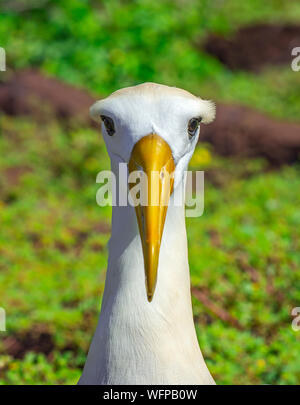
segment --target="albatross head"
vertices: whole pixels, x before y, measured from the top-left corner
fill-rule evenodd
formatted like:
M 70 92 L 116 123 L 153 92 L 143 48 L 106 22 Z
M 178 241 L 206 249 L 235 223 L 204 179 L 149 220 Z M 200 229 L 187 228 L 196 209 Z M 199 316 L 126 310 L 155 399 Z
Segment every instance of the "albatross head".
M 201 99 L 181 89 L 153 83 L 145 83 L 140 85 L 119 90 L 113 93 L 108 97 L 95 103 L 90 110 L 92 118 L 102 124 L 102 131 L 109 155 L 114 165 L 122 162 L 127 164 L 129 173 L 136 171 L 144 172 L 147 176 L 147 205 L 140 204 L 135 207 L 143 251 L 146 286 L 148 301 L 152 300 L 156 284 L 160 246 L 169 198 L 175 188 L 183 181 L 185 172 L 198 140 L 200 129 L 200 123 L 210 123 L 215 117 L 215 105 L 210 101 Z M 158 172 L 158 177 L 151 175 Z

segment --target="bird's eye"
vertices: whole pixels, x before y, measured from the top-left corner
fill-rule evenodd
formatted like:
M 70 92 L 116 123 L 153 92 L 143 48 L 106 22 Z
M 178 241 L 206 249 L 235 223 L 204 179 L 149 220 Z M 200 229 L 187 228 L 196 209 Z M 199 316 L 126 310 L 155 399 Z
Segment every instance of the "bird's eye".
M 109 136 L 113 136 L 115 132 L 115 128 L 113 120 L 110 117 L 102 115 L 100 116 L 106 129 L 107 133 Z
M 193 118 L 189 121 L 188 126 L 188 130 L 189 138 L 191 139 L 196 133 L 200 123 L 202 119 L 203 118 L 199 117 L 197 118 Z

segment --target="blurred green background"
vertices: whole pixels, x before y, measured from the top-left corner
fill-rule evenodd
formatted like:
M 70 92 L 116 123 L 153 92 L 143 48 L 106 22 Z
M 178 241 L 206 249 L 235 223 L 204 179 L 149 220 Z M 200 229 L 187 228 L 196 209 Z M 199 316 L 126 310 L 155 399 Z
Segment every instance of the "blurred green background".
M 110 209 L 97 207 L 95 197 L 98 186 L 95 182 L 97 172 L 110 166 L 100 131 L 87 126 L 68 126 L 55 119 L 43 124 L 30 117 L 14 117 L 1 113 L 0 121 L 0 306 L 6 309 L 7 332 L 0 332 L 0 384 L 73 384 L 78 380 L 98 317 L 105 278 L 107 255 L 106 245 L 109 238 Z M 231 71 L 197 45 L 210 33 L 217 33 L 226 37 L 243 26 L 262 22 L 300 24 L 300 5 L 298 1 L 268 0 L 187 0 L 139 1 L 113 0 L 17 1 L 1 1 L 0 28 L 0 46 L 6 49 L 8 69 L 16 71 L 31 67 L 70 84 L 84 88 L 95 96 L 104 97 L 116 89 L 146 81 L 152 81 L 184 88 L 204 98 L 250 106 L 273 117 L 288 120 L 299 120 L 300 98 L 300 73 L 293 72 L 289 65 L 268 67 L 258 74 L 244 71 Z M 204 216 L 187 220 L 192 286 L 208 298 L 208 303 L 193 296 L 194 315 L 200 345 L 209 368 L 218 384 L 300 384 L 300 334 L 291 329 L 291 309 L 300 305 L 300 173 L 298 164 L 270 170 L 264 159 L 219 158 L 208 145 L 199 145 L 191 164 L 191 169 L 203 170 L 218 176 L 218 182 L 206 182 Z M 215 310 L 213 304 L 225 311 L 225 317 Z

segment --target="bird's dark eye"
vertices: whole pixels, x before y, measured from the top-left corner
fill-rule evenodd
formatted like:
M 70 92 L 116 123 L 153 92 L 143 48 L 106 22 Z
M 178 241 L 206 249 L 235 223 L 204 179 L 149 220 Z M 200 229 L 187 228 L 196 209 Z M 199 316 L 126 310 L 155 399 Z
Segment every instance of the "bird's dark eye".
M 114 122 L 113 121 L 110 117 L 102 115 L 100 116 L 106 129 L 107 133 L 109 136 L 113 136 L 115 132 Z
M 188 126 L 188 130 L 189 138 L 191 139 L 196 133 L 200 123 L 202 119 L 203 118 L 199 117 L 197 118 L 193 118 L 189 121 Z

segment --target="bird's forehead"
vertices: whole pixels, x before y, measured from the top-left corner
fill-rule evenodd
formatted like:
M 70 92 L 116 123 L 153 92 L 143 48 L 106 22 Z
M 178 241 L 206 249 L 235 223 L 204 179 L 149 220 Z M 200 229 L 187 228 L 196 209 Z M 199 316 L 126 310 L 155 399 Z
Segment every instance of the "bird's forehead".
M 144 84 L 119 90 L 113 93 L 105 99 L 97 103 L 97 109 L 104 114 L 110 112 L 123 118 L 132 114 L 137 118 L 140 116 L 145 116 L 156 117 L 165 116 L 169 113 L 172 114 L 180 113 L 184 114 L 186 112 L 190 114 L 197 113 L 199 109 L 199 99 L 187 91 L 172 87 L 150 83 L 146 83 Z
M 180 96 L 188 98 L 198 98 L 193 95 L 187 91 L 179 88 L 173 87 L 168 86 L 160 84 L 147 82 L 142 84 L 117 90 L 110 95 L 109 98 L 117 97 L 122 95 L 123 96 L 129 96 L 146 95 L 147 97 L 154 98 L 165 96 Z
M 201 117 L 203 123 L 209 123 L 214 119 L 215 113 L 215 106 L 211 101 L 201 99 L 182 89 L 153 83 L 144 83 L 139 85 L 122 89 L 116 91 L 106 98 L 96 102 L 90 109 L 91 117 L 101 123 L 100 115 L 107 115 L 118 120 L 123 125 L 135 126 L 136 122 L 148 124 L 157 123 L 165 125 L 169 125 L 183 122 L 193 117 Z

